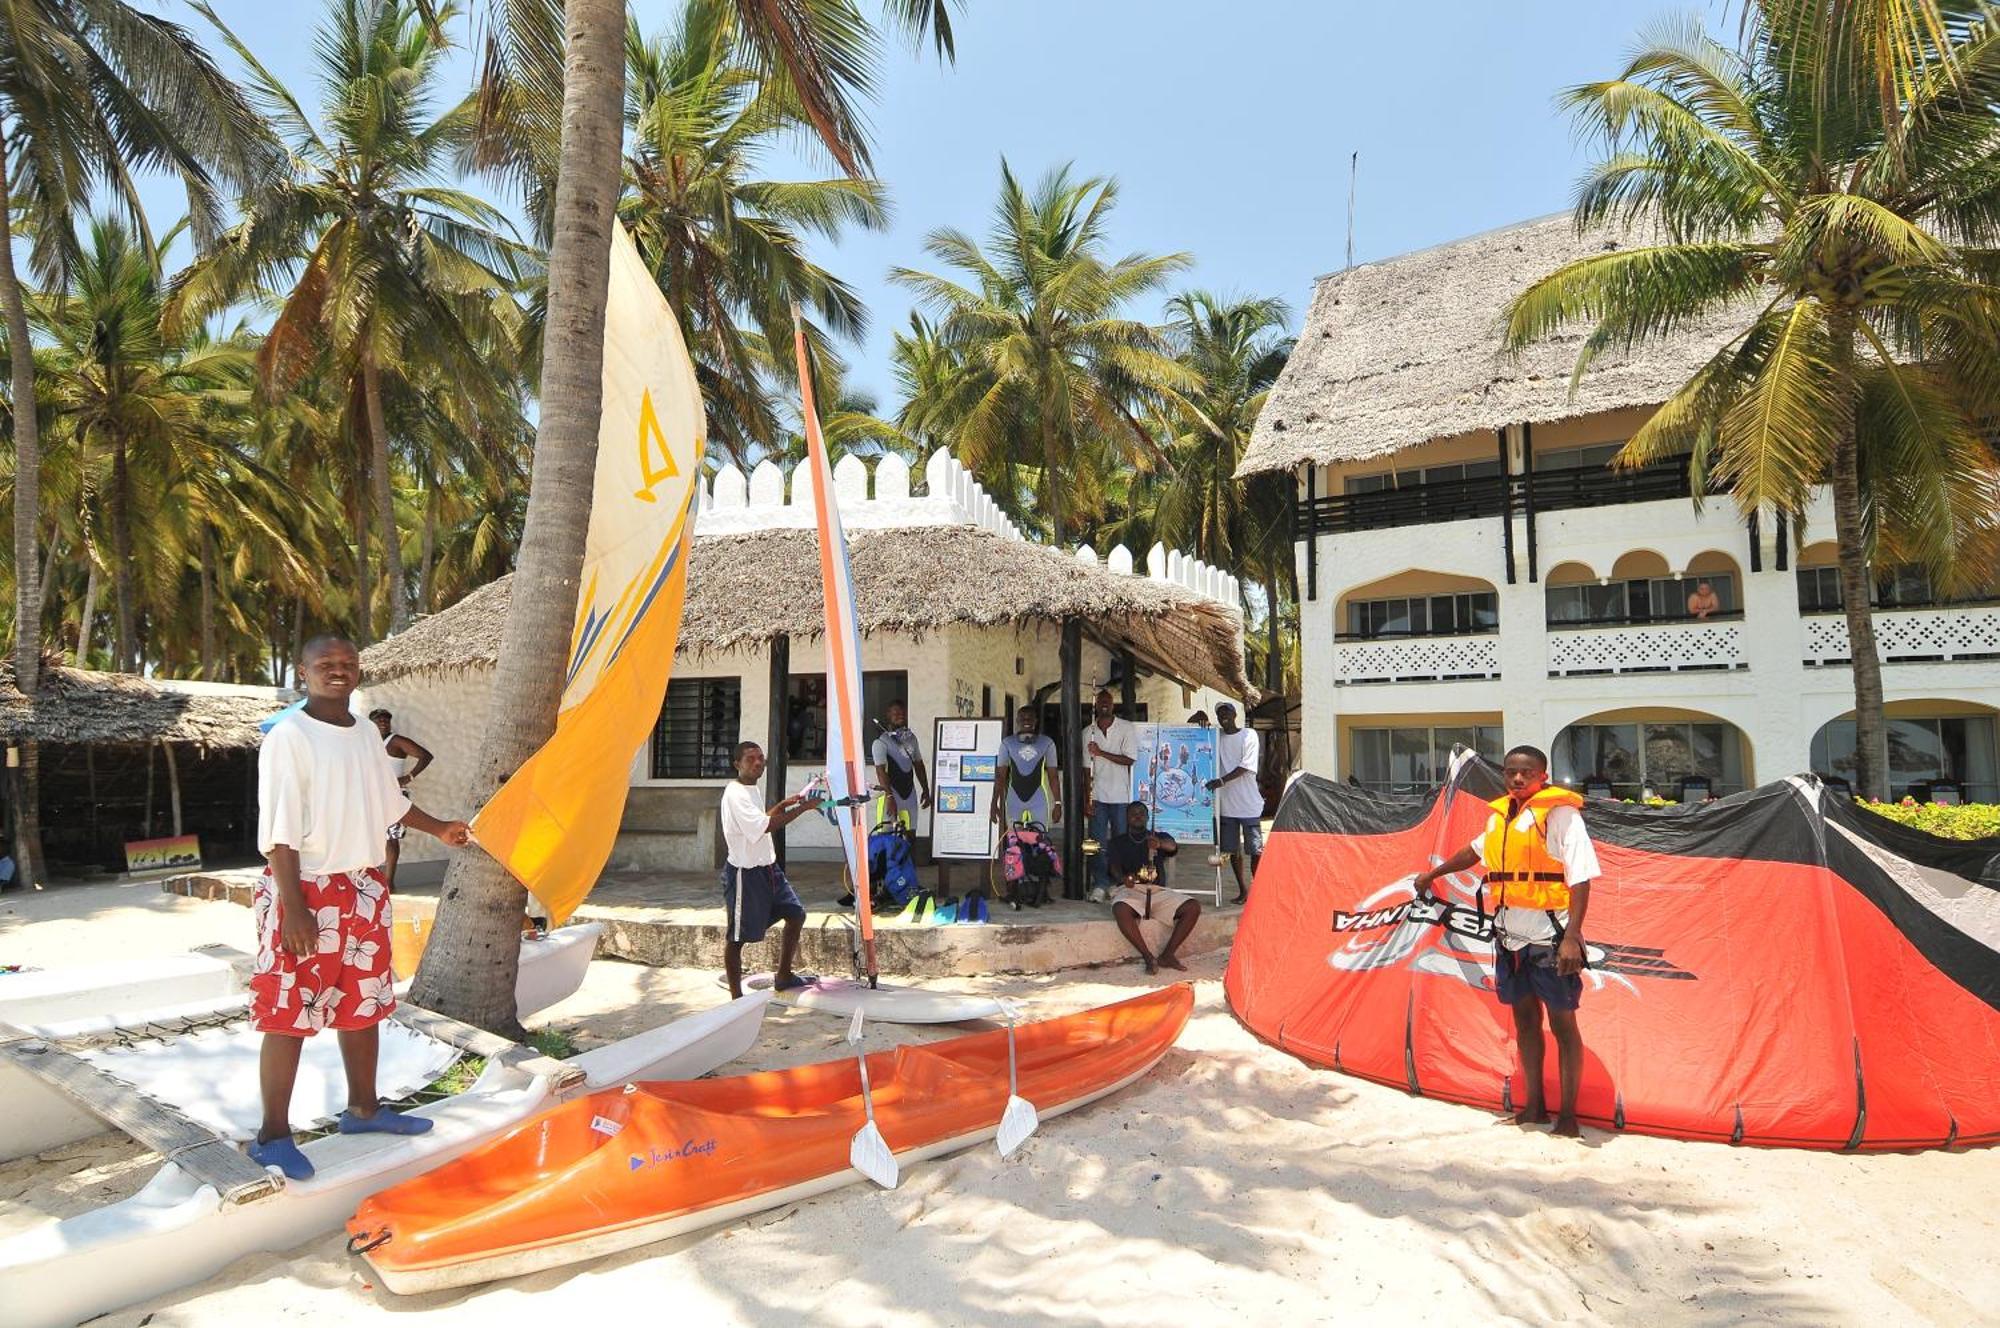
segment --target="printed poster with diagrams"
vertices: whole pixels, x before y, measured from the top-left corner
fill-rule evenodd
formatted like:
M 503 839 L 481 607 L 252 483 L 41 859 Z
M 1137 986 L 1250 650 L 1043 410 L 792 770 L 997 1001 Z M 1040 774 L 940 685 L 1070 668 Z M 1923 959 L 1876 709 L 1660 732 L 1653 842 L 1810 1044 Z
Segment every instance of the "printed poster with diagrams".
M 931 824 L 931 852 L 938 859 L 989 860 L 997 852 L 997 832 L 992 820 L 993 801 L 998 787 L 997 761 L 1002 737 L 1002 720 L 997 719 L 940 719 L 935 721 L 932 775 L 935 796 Z
M 1184 844 L 1211 844 L 1215 843 L 1215 794 L 1206 783 L 1216 775 L 1215 733 L 1213 729 L 1187 725 L 1138 724 L 1137 729 L 1138 756 L 1135 765 L 1135 798 L 1148 806 L 1152 826 Z

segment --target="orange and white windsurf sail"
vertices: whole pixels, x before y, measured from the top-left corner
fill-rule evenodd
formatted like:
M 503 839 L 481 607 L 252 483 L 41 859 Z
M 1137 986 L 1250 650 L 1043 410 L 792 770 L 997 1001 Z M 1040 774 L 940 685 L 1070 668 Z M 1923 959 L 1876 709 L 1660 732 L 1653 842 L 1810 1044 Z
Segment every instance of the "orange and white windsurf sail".
M 827 658 L 827 734 L 826 767 L 832 816 L 851 878 L 866 974 L 872 982 L 876 975 L 865 799 L 872 785 L 863 722 L 863 678 L 860 634 L 847 546 L 833 486 L 832 471 L 818 420 L 805 334 L 795 311 L 795 349 L 802 395 L 802 414 L 808 454 L 805 466 L 813 485 L 815 517 L 825 609 L 825 646 Z
M 623 815 L 633 761 L 654 730 L 671 673 L 682 616 L 706 423 L 693 367 L 677 321 L 622 225 L 614 227 L 605 315 L 603 399 L 590 522 L 563 697 L 555 733 L 480 810 L 472 823 L 477 840 L 538 898 L 555 924 L 567 919 L 587 895 L 610 855 Z

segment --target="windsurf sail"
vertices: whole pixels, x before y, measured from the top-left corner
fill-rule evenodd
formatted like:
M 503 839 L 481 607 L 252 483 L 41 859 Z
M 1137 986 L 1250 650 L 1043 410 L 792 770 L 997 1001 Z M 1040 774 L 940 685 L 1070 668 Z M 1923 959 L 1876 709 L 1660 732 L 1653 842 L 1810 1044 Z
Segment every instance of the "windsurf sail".
M 848 552 L 833 486 L 831 468 L 818 421 L 805 334 L 794 307 L 795 343 L 808 457 L 805 468 L 812 481 L 824 600 L 828 722 L 826 764 L 830 809 L 851 877 L 866 975 L 872 986 L 877 978 L 867 844 L 866 806 L 860 801 L 870 790 L 863 724 L 861 648 Z
M 541 901 L 553 925 L 566 920 L 587 895 L 609 857 L 622 819 L 633 758 L 655 729 L 670 676 L 681 622 L 705 429 L 700 394 L 678 323 L 623 227 L 614 225 L 605 316 L 603 398 L 590 521 L 561 707 L 554 734 L 480 810 L 472 823 L 477 840 Z

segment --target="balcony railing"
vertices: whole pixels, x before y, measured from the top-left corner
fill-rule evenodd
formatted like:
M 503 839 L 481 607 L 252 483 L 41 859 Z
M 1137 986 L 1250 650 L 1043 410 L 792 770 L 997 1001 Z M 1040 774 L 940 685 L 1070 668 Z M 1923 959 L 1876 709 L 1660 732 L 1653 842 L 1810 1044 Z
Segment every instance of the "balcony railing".
M 1551 677 L 1728 670 L 1747 668 L 1743 647 L 1743 627 L 1740 621 L 1669 623 L 1558 631 L 1547 634 L 1548 672 Z
M 1687 462 L 1683 459 L 1628 473 L 1597 466 L 1537 471 L 1533 475 L 1493 476 L 1447 481 L 1372 492 L 1322 496 L 1298 502 L 1296 538 L 1495 517 L 1509 511 L 1520 514 L 1674 499 L 1691 496 Z
M 1338 637 L 1334 653 L 1335 681 L 1340 684 L 1365 684 L 1497 679 L 1500 675 L 1497 633 L 1473 635 L 1384 638 Z
M 1876 610 L 1873 617 L 1879 655 L 1886 664 L 2000 659 L 2000 606 L 1958 607 L 1923 610 Z M 1850 644 L 1844 616 L 1813 616 L 1804 618 L 1804 662 L 1808 667 L 1847 665 L 1850 661 Z

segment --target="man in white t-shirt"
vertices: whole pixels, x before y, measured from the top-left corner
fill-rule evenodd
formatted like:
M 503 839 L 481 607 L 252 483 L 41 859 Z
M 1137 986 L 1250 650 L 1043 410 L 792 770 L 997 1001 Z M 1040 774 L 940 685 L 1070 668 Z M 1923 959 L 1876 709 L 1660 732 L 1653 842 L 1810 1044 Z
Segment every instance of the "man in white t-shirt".
M 1110 880 L 1105 849 L 1115 836 L 1125 834 L 1127 810 L 1132 801 L 1132 770 L 1137 758 L 1137 731 L 1129 721 L 1116 715 L 1111 691 L 1102 688 L 1095 696 L 1092 724 L 1085 728 L 1086 762 L 1091 778 L 1087 802 L 1089 834 L 1099 847 L 1092 868 L 1092 885 L 1087 898 L 1100 903 L 1109 897 Z
M 1248 884 L 1254 877 L 1263 849 L 1262 820 L 1264 801 L 1259 784 L 1260 749 L 1258 735 L 1250 728 L 1238 726 L 1238 708 L 1227 700 L 1216 705 L 1217 735 L 1217 776 L 1206 786 L 1216 792 L 1220 822 L 1220 851 L 1229 856 L 1238 889 L 1234 902 L 1240 905 L 1246 901 Z
M 1512 1011 L 1525 1079 L 1525 1102 L 1515 1121 L 1522 1124 L 1545 1122 L 1543 1010 L 1558 1044 L 1560 1104 L 1554 1132 L 1576 1138 L 1580 1133 L 1575 1113 L 1584 1052 L 1577 1015 L 1583 987 L 1584 925 L 1592 883 L 1602 870 L 1581 814 L 1582 796 L 1549 782 L 1547 756 L 1537 748 L 1522 745 L 1508 752 L 1501 767 L 1508 794 L 1493 801 L 1486 828 L 1473 842 L 1446 861 L 1414 877 L 1414 892 L 1422 899 L 1437 878 L 1484 864 L 1485 890 L 1494 896 L 1495 993 Z
M 311 1178 L 315 1169 L 291 1138 L 288 1109 L 305 1038 L 328 1028 L 337 1033 L 347 1077 L 349 1105 L 337 1124 L 341 1133 L 419 1134 L 431 1129 L 432 1121 L 381 1109 L 375 1085 L 380 1023 L 395 1007 L 390 959 L 392 901 L 380 865 L 390 829 L 412 826 L 457 847 L 470 841 L 466 823 L 434 818 L 406 798 L 376 728 L 353 715 L 348 705 L 361 673 L 357 648 L 343 638 L 322 635 L 306 642 L 297 665 L 307 699 L 270 728 L 259 751 L 259 847 L 269 863 L 253 894 L 259 954 L 249 984 L 252 1025 L 264 1033 L 260 1069 L 264 1118 L 249 1157 L 297 1181 Z
M 792 968 L 807 913 L 778 864 L 773 834 L 812 808 L 812 800 L 802 795 L 789 796 L 766 809 L 757 788 L 766 767 L 766 758 L 759 744 L 742 741 L 734 750 L 736 777 L 723 791 L 719 816 L 728 854 L 721 879 L 728 930 L 725 951 L 725 973 L 732 998 L 741 997 L 741 946 L 763 940 L 773 920 L 782 920 L 781 957 L 772 981 L 775 990 L 790 990 L 807 984 Z

